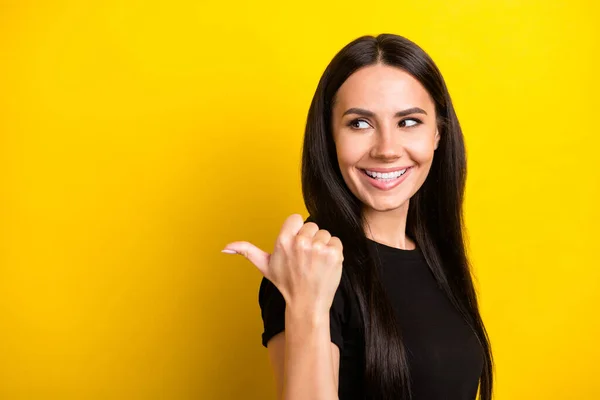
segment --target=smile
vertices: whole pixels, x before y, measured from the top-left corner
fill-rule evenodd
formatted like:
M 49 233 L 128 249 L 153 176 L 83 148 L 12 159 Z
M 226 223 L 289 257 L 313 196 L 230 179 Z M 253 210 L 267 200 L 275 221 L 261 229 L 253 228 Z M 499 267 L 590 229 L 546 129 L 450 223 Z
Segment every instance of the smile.
M 383 190 L 389 190 L 397 186 L 406 179 L 406 177 L 412 169 L 414 167 L 410 167 L 390 172 L 383 173 L 360 169 L 361 173 L 371 185 L 378 189 Z
M 375 172 L 367 170 L 363 170 L 369 176 L 376 179 L 381 180 L 395 179 L 403 175 L 407 170 L 407 168 L 399 170 L 393 172 L 385 173 Z

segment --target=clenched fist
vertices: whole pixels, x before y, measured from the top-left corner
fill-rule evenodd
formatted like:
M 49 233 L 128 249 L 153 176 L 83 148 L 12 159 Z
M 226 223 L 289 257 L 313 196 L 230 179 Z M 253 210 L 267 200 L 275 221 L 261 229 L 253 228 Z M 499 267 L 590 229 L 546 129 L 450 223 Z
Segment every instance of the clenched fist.
M 339 238 L 332 236 L 328 231 L 320 229 L 314 222 L 304 223 L 302 216 L 298 214 L 293 214 L 286 219 L 276 240 L 273 253 L 269 254 L 250 243 L 242 241 L 229 243 L 222 252 L 242 254 L 259 269 L 262 274 L 276 286 L 283 296 L 288 307 L 292 306 L 311 310 L 328 312 L 341 279 L 343 258 L 343 247 Z

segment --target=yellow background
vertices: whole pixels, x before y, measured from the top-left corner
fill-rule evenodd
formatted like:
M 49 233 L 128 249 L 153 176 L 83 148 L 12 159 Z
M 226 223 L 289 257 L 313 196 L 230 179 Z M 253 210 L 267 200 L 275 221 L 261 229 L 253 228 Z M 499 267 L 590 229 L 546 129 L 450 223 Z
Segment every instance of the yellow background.
M 299 180 L 300 150 L 306 113 L 320 75 L 334 54 L 346 43 L 363 34 L 398 33 L 416 41 L 435 59 L 447 80 L 466 137 L 469 161 L 466 213 L 483 317 L 490 333 L 496 361 L 496 399 L 600 399 L 598 378 L 600 282 L 599 244 L 600 204 L 598 97 L 599 10 L 594 1 L 310 1 L 306 2 L 100 1 L 29 1 L 0 2 L 0 399 L 273 399 L 274 388 L 266 351 L 260 344 L 261 322 L 257 299 L 260 273 L 244 258 L 219 253 L 227 242 L 247 239 L 269 251 L 284 218 L 295 211 L 305 215 Z

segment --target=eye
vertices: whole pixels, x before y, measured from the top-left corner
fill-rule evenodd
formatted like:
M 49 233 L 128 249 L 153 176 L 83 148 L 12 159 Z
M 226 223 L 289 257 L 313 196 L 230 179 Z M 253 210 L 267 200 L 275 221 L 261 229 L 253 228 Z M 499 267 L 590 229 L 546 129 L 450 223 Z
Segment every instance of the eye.
M 367 121 L 360 119 L 354 119 L 348 123 L 348 126 L 354 129 L 365 129 L 369 127 L 370 126 Z
M 422 123 L 419 119 L 413 118 L 408 118 L 399 122 L 400 127 L 411 127 L 416 126 Z

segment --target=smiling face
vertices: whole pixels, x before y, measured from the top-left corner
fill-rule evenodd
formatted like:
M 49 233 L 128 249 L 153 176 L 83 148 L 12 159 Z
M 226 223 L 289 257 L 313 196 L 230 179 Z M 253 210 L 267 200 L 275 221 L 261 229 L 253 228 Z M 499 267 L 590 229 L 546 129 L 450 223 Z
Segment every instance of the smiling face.
M 439 140 L 434 103 L 425 89 L 416 79 L 401 69 L 381 64 L 377 64 L 359 69 L 344 82 L 337 92 L 332 112 L 332 128 L 339 166 L 343 177 L 350 190 L 364 205 L 367 211 L 389 211 L 399 209 L 407 209 L 408 201 L 419 189 L 427 177 Z

